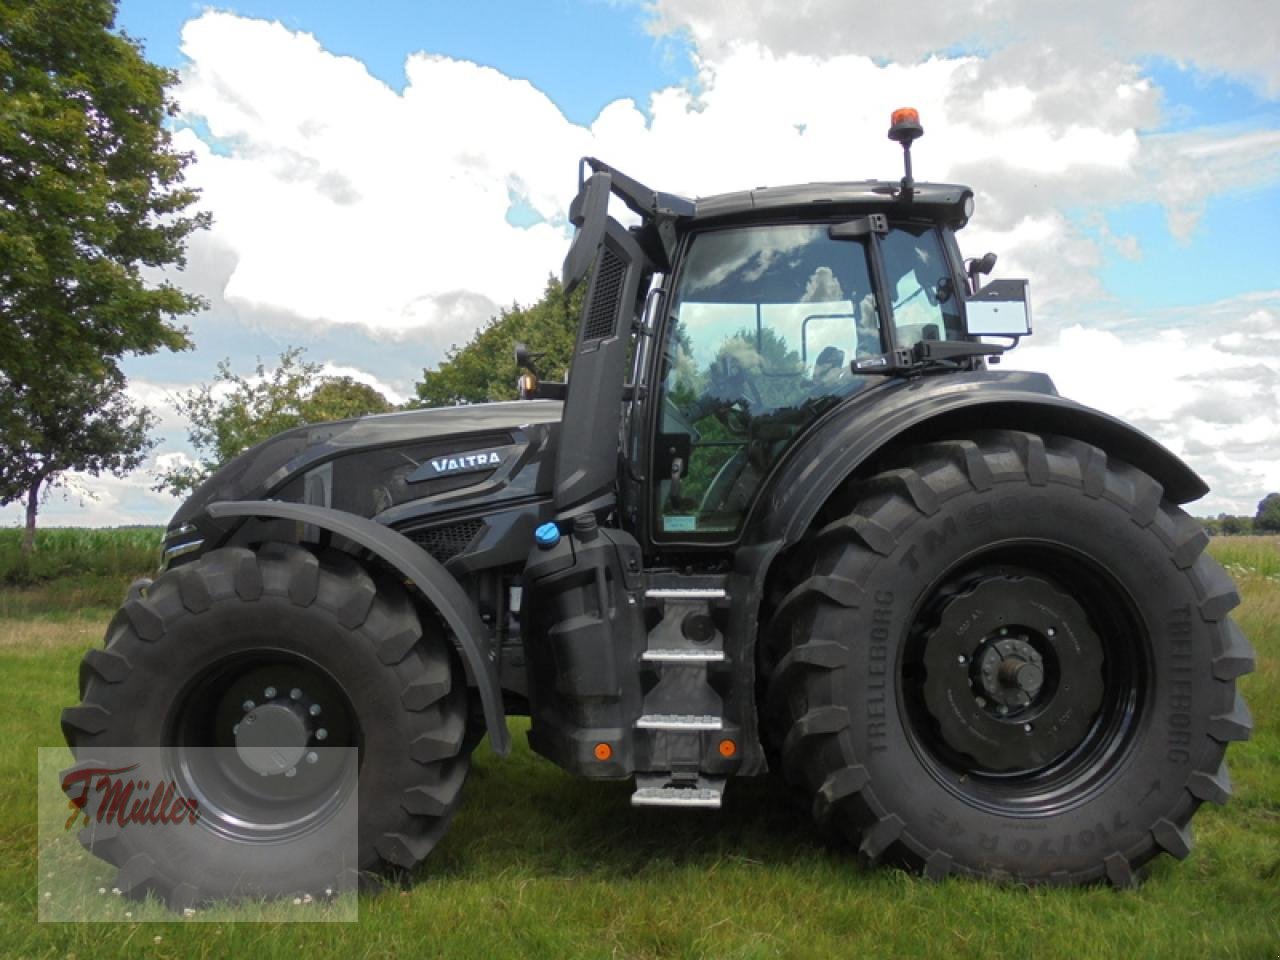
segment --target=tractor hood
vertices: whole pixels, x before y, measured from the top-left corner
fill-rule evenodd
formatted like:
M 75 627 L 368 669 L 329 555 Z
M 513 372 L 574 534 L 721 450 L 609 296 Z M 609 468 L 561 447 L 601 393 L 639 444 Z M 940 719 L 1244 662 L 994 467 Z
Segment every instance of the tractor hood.
M 226 500 L 275 499 L 324 505 L 393 523 L 408 504 L 466 499 L 469 487 L 479 487 L 490 500 L 508 490 L 511 497 L 535 495 L 550 490 L 555 440 L 563 408 L 559 401 L 539 400 L 424 409 L 299 427 L 281 433 L 239 455 L 205 480 L 176 512 L 169 526 L 171 532 L 192 523 L 209 503 Z

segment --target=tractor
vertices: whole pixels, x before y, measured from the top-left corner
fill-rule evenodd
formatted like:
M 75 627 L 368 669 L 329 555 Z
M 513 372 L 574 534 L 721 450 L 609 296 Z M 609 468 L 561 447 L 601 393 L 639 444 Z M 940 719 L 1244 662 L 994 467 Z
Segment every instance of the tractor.
M 160 573 L 132 586 L 104 641 L 82 659 L 79 703 L 62 713 L 62 727 L 79 765 L 110 748 L 159 747 L 181 792 L 199 800 L 207 863 L 194 839 L 178 851 L 160 831 L 118 831 L 90 847 L 120 868 L 120 889 L 185 903 L 243 894 L 267 898 L 330 886 L 334 864 L 320 856 L 327 819 L 346 803 L 358 804 L 357 852 L 344 869 L 361 877 L 410 872 L 428 857 L 460 804 L 472 752 L 484 738 L 498 756 L 510 752 L 509 715 L 528 715 L 530 749 L 586 780 L 634 780 L 633 806 L 717 809 L 734 778 L 779 775 L 828 837 L 867 863 L 888 863 L 937 879 L 957 875 L 1034 884 L 1133 886 L 1156 855 L 1188 856 L 1196 808 L 1231 796 L 1224 751 L 1252 730 L 1236 681 L 1254 667 L 1254 651 L 1229 614 L 1240 598 L 1184 505 L 1208 492 L 1202 479 L 1160 444 L 1119 420 L 1060 397 L 1047 375 L 991 368 L 1032 329 L 1026 280 L 989 279 L 995 255 L 963 259 L 955 236 L 975 212 L 970 188 L 913 179 L 910 147 L 924 131 L 912 109 L 894 112 L 888 136 L 903 147 L 904 177 L 755 189 L 694 199 L 655 191 L 593 157 L 581 160 L 563 283 L 587 285 L 570 367 L 562 383 L 544 379 L 538 357 L 518 345 L 520 400 L 392 413 L 291 429 L 235 457 L 196 489 L 167 526 Z M 322 758 L 330 748 L 354 748 L 358 761 L 341 777 Z

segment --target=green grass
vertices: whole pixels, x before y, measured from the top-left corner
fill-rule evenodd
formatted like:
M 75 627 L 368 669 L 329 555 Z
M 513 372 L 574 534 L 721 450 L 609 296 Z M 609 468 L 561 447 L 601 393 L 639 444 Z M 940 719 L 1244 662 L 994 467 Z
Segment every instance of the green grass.
M 481 746 L 459 816 L 412 885 L 361 898 L 359 924 L 197 924 L 191 923 L 37 924 L 35 748 L 59 743 L 58 708 L 75 701 L 76 666 L 86 646 L 98 643 L 109 610 L 82 614 L 57 607 L 60 590 L 0 592 L 0 701 L 5 711 L 5 737 L 0 742 L 0 957 L 239 957 L 308 960 L 319 957 L 817 957 L 1080 958 L 1120 956 L 1277 958 L 1280 954 L 1280 583 L 1276 579 L 1277 540 L 1215 540 L 1211 550 L 1232 567 L 1245 599 L 1235 615 L 1259 651 L 1258 671 L 1241 681 L 1255 718 L 1255 737 L 1229 753 L 1237 797 L 1226 808 L 1204 807 L 1196 819 L 1197 849 L 1183 864 L 1161 857 L 1139 891 L 1023 889 L 956 880 L 934 885 L 893 870 L 862 871 L 846 853 L 824 845 L 771 778 L 733 783 L 719 814 L 631 810 L 626 784 L 592 784 L 568 776 L 523 747 L 526 722 L 511 721 L 517 747 L 511 757 L 499 761 Z

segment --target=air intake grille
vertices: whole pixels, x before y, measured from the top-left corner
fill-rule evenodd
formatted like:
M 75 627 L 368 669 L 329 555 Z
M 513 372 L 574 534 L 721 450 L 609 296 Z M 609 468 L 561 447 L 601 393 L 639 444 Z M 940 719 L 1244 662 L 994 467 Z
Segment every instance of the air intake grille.
M 584 340 L 604 339 L 614 334 L 620 296 L 626 271 L 625 263 L 606 247 L 602 251 L 596 267 L 597 272 L 591 301 L 588 307 Z
M 445 562 L 466 549 L 483 527 L 483 519 L 473 518 L 439 526 L 404 532 L 405 535 L 438 561 Z

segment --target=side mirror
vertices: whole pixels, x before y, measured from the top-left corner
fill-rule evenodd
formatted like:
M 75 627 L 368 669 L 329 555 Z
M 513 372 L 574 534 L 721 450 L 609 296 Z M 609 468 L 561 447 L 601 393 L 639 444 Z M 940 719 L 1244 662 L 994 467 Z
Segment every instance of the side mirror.
M 1020 337 L 1028 335 L 1032 332 L 1031 308 L 1028 293 L 1028 281 L 1024 279 L 1000 279 L 991 281 L 966 299 L 966 332 L 972 336 L 997 336 Z
M 514 343 L 514 358 L 517 369 L 530 371 L 532 373 L 537 373 L 534 363 L 537 357 L 529 351 L 527 345 L 521 342 Z

